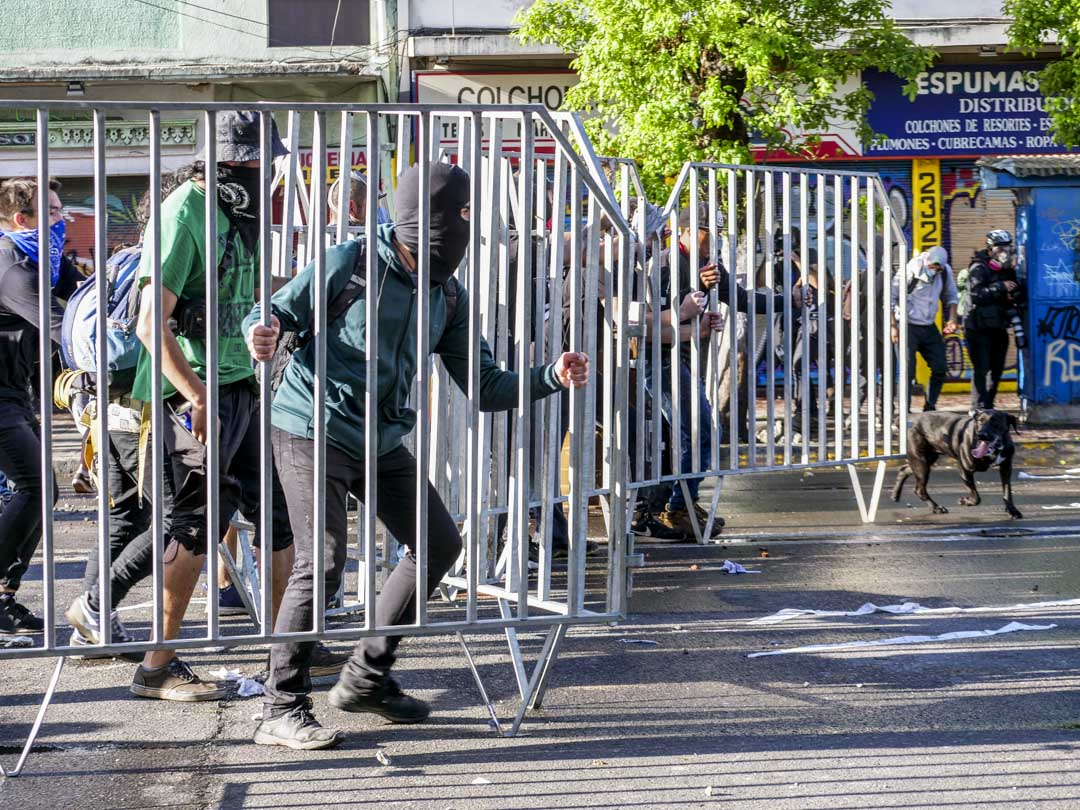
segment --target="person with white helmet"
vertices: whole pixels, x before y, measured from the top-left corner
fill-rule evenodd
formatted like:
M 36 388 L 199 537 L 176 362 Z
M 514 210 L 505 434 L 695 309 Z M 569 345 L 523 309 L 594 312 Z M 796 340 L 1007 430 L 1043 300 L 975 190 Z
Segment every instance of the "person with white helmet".
M 946 335 L 955 332 L 957 328 L 958 291 L 945 247 L 935 246 L 913 258 L 908 264 L 904 274 L 897 274 L 893 281 L 892 294 L 893 323 L 891 328 L 892 342 L 899 347 L 900 330 L 898 326 L 900 283 L 907 284 L 906 308 L 908 328 L 906 346 L 909 376 L 914 380 L 917 353 L 922 356 L 931 372 L 925 391 L 924 412 L 936 410 L 936 404 L 947 375 L 947 365 L 944 339 L 936 324 L 940 304 L 945 306 L 947 317 L 943 330 Z

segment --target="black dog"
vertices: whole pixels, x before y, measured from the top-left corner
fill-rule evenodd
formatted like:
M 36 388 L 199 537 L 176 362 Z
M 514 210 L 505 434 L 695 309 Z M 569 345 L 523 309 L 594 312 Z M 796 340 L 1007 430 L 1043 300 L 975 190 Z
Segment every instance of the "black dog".
M 939 457 L 945 455 L 958 461 L 962 478 L 970 493 L 959 500 L 960 505 L 975 506 L 981 501 L 975 485 L 974 474 L 998 465 L 1006 511 L 1014 520 L 1023 516 L 1013 503 L 1011 486 L 1012 460 L 1015 449 L 1009 431 L 1018 427 L 1015 417 L 996 410 L 984 410 L 971 415 L 932 412 L 916 415 L 908 432 L 907 462 L 899 471 L 892 495 L 893 501 L 898 501 L 907 477 L 915 475 L 915 494 L 930 506 L 935 514 L 945 514 L 948 510 L 934 501 L 926 491 L 930 469 Z

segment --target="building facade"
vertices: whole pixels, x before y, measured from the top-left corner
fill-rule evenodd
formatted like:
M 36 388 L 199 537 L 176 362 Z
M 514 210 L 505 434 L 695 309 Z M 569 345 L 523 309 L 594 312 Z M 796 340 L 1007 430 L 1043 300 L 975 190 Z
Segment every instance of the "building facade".
M 395 99 L 401 41 L 396 32 L 395 5 L 378 0 L 237 0 L 195 3 L 178 0 L 79 0 L 5 0 L 6 24 L 0 32 L 0 177 L 33 174 L 36 170 L 34 112 L 3 107 L 3 100 L 43 100 L 165 102 L 265 102 L 375 102 Z M 69 217 L 69 251 L 84 261 L 93 255 L 92 126 L 89 109 L 50 115 L 50 172 L 64 183 L 61 195 Z M 148 185 L 148 122 L 146 112 L 110 111 L 107 122 L 109 240 L 110 246 L 137 241 L 134 207 Z M 195 113 L 162 111 L 162 164 L 170 171 L 198 158 L 204 133 Z M 297 140 L 302 159 L 310 160 L 310 124 L 305 123 Z M 285 120 L 278 120 L 279 127 L 285 135 Z
M 901 82 L 889 74 L 870 72 L 860 78 L 876 95 L 869 122 L 883 139 L 862 144 L 851 128 L 840 126 L 822 134 L 822 147 L 814 164 L 879 172 L 912 245 L 919 250 L 938 243 L 946 247 L 956 269 L 964 268 L 991 228 L 1014 229 L 1016 197 L 1011 189 L 985 189 L 976 162 L 984 157 L 1018 154 L 1054 154 L 1066 151 L 1050 137 L 1038 87 L 1038 72 L 1059 52 L 1051 45 L 1036 59 L 1006 53 L 1008 20 L 1002 13 L 1000 0 L 959 0 L 945 5 L 927 0 L 893 0 L 893 18 L 914 43 L 935 48 L 940 59 L 920 80 L 918 97 L 912 102 L 901 92 Z M 526 0 L 501 0 L 469 5 L 421 0 L 411 0 L 407 12 L 410 28 L 407 69 L 400 88 L 402 97 L 420 101 L 538 101 L 552 106 L 575 80 L 570 65 L 572 57 L 548 46 L 520 45 L 510 36 L 516 12 L 529 4 Z M 951 380 L 965 389 L 971 368 L 961 335 L 948 340 Z M 758 162 L 792 163 L 795 157 L 756 150 Z M 1008 360 L 1014 387 L 1017 374 L 1017 353 L 1012 349 Z
M 3 108 L 2 99 L 254 102 L 275 101 L 477 103 L 541 103 L 557 109 L 576 79 L 569 55 L 552 46 L 519 44 L 512 36 L 515 15 L 531 0 L 486 0 L 476 3 L 436 0 L 231 0 L 224 2 L 177 0 L 6 0 L 7 19 L 20 21 L 0 31 L 0 177 L 34 172 L 34 122 L 29 112 Z M 908 101 L 895 77 L 874 71 L 860 77 L 876 95 L 870 122 L 882 139 L 864 144 L 842 125 L 822 134 L 821 165 L 877 171 L 882 177 L 895 211 L 916 248 L 942 243 L 958 268 L 965 266 L 989 229 L 1014 227 L 1016 196 L 1012 188 L 986 189 L 976 164 L 979 159 L 1020 154 L 1053 154 L 1065 151 L 1050 138 L 1038 88 L 1038 71 L 1058 53 L 1053 46 L 1034 59 L 1005 53 L 1007 25 L 998 0 L 958 0 L 945 6 L 924 0 L 894 0 L 893 17 L 913 42 L 935 48 L 941 57 L 920 81 L 917 99 Z M 70 252 L 87 259 L 93 251 L 90 111 L 76 110 L 50 119 L 51 169 L 63 182 L 71 236 Z M 148 128 L 145 113 L 119 112 L 108 116 L 109 244 L 129 243 L 137 238 L 133 207 L 147 186 Z M 194 160 L 201 150 L 201 127 L 193 114 L 163 112 L 163 164 L 169 170 Z M 346 159 L 356 168 L 363 162 L 362 127 L 357 127 L 349 158 L 335 142 L 331 127 L 330 177 Z M 963 342 L 958 339 L 949 342 L 951 376 L 959 382 L 970 372 Z M 311 125 L 304 125 L 295 145 L 302 166 L 310 166 Z M 757 151 L 759 162 L 788 163 L 793 156 Z M 447 129 L 438 138 L 452 143 L 455 134 Z

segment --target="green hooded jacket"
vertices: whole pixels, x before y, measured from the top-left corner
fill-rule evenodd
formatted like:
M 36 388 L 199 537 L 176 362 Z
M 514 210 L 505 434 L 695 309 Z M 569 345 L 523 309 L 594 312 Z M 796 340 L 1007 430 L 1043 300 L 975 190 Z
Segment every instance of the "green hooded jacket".
M 377 233 L 380 320 L 377 329 L 378 429 L 378 456 L 396 449 L 416 424 L 416 414 L 407 404 L 417 367 L 417 289 L 415 277 L 400 263 L 392 243 L 393 225 L 382 225 Z M 326 397 L 328 443 L 359 460 L 364 458 L 366 331 L 366 293 L 362 293 L 349 309 L 328 327 Z M 272 425 L 284 431 L 303 438 L 314 438 L 314 341 L 309 341 L 294 353 L 272 404 Z M 442 286 L 430 290 L 430 347 L 439 355 L 452 380 L 466 393 L 468 381 L 469 337 L 467 292 L 455 278 L 448 283 L 457 285 L 458 299 L 453 321 L 447 324 L 447 300 Z M 310 265 L 271 297 L 272 313 L 280 320 L 282 332 L 308 333 L 314 321 L 314 263 Z M 517 405 L 518 374 L 500 370 L 486 341 L 481 339 L 479 406 L 484 411 L 510 410 Z M 335 300 L 355 272 L 363 276 L 366 268 L 357 266 L 361 242 L 350 241 L 326 251 L 327 301 Z M 536 400 L 564 390 L 554 373 L 554 363 L 531 369 L 531 398 Z M 262 317 L 258 303 L 242 324 L 245 336 Z

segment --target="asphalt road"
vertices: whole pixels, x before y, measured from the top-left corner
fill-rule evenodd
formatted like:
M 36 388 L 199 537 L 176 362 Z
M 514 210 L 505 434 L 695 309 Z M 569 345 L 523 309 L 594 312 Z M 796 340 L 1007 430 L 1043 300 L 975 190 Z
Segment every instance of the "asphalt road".
M 70 663 L 24 776 L 0 783 L 0 802 L 11 808 L 373 808 L 476 809 L 729 807 L 750 810 L 878 808 L 1080 808 L 1080 604 L 1027 608 L 1009 606 L 1080 598 L 1080 509 L 1042 509 L 1080 501 L 1077 480 L 1019 480 L 1016 498 L 1026 520 L 1006 522 L 992 485 L 984 486 L 985 505 L 931 518 L 914 500 L 884 505 L 875 528 L 860 527 L 846 474 L 733 479 L 724 486 L 722 511 L 730 518 L 724 546 L 696 547 L 644 546 L 648 566 L 636 575 L 630 616 L 623 625 L 572 630 L 557 665 L 544 707 L 513 740 L 494 737 L 454 638 L 406 641 L 399 664 L 402 686 L 433 702 L 436 713 L 424 726 L 398 727 L 329 709 L 323 684 L 314 694 L 317 716 L 346 730 L 348 741 L 336 751 L 306 754 L 251 745 L 257 699 L 186 705 L 136 699 L 128 693 L 132 665 Z M 0 662 L 0 757 L 10 766 L 34 714 L 52 664 L 37 659 Z M 61 605 L 75 596 L 90 532 L 88 501 L 66 499 L 57 534 Z M 983 612 L 795 618 L 776 625 L 751 623 L 787 607 L 851 612 L 866 602 L 889 606 L 910 600 L 926 607 L 997 607 Z M 501 637 L 476 637 L 473 651 L 503 717 L 513 714 L 514 685 Z M 803 646 L 998 629 L 1014 621 L 1053 629 L 908 645 L 898 644 L 748 658 Z M 263 665 L 262 650 L 190 654 L 199 672 L 222 663 L 253 673 Z M 933 490 L 950 506 L 961 492 L 954 475 L 941 471 Z M 728 576 L 720 568 L 727 558 L 762 573 Z M 33 599 L 40 585 L 32 580 L 25 591 Z

